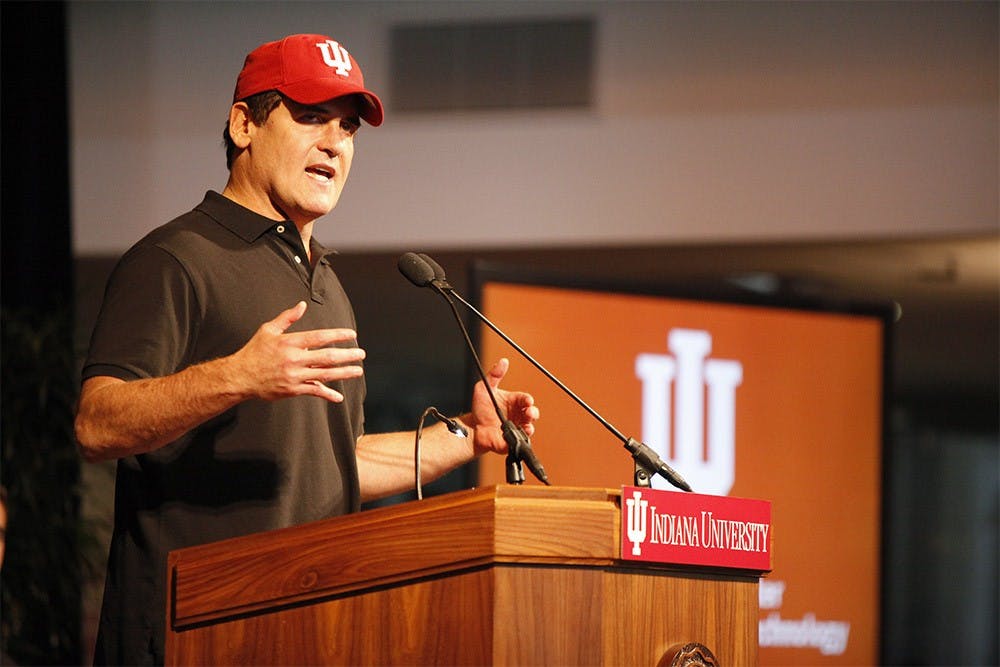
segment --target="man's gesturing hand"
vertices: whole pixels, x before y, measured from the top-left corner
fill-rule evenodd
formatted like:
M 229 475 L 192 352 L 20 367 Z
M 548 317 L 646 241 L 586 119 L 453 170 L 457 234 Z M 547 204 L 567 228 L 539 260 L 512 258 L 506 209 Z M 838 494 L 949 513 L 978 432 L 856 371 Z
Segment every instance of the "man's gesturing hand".
M 510 421 L 522 429 L 530 438 L 534 433 L 534 423 L 539 417 L 539 409 L 535 406 L 533 397 L 527 392 L 503 390 L 499 386 L 509 367 L 509 361 L 503 357 L 487 372 L 487 378 L 501 409 Z M 480 380 L 473 389 L 472 410 L 468 418 L 470 425 L 474 427 L 474 447 L 477 454 L 487 452 L 506 453 L 507 445 L 502 436 L 501 425 L 487 391 Z
M 365 352 L 357 347 L 336 347 L 337 343 L 356 340 L 357 333 L 350 329 L 321 329 L 290 333 L 285 331 L 303 316 L 307 307 L 306 302 L 300 302 L 270 321 L 264 323 L 242 349 L 233 355 L 241 381 L 246 382 L 253 396 L 266 400 L 272 400 L 301 395 L 314 395 L 333 402 L 343 402 L 344 396 L 323 383 L 358 377 L 363 374 L 363 368 L 355 363 L 364 359 Z

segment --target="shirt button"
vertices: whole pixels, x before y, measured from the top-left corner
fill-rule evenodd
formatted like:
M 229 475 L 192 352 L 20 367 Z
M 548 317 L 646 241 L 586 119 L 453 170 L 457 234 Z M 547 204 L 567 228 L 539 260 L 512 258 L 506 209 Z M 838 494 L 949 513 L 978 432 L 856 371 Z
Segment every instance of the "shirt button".
M 276 231 L 280 234 L 280 233 L 284 233 L 285 229 L 284 225 L 279 225 L 276 227 Z
M 294 255 L 294 260 L 297 264 L 301 264 L 302 262 L 301 258 L 297 255 L 295 257 Z

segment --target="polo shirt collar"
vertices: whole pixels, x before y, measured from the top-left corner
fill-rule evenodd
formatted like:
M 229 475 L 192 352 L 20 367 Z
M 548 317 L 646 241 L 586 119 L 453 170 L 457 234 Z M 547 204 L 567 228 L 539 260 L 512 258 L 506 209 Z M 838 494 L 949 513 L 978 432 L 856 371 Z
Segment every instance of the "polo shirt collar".
M 260 215 L 214 191 L 208 191 L 203 200 L 196 208 L 248 243 L 252 243 L 273 227 L 280 222 Z
M 196 208 L 248 243 L 254 242 L 281 222 L 262 216 L 215 191 L 209 190 L 206 194 L 204 199 Z M 336 254 L 335 250 L 328 249 L 312 237 L 310 252 L 321 258 Z M 284 224 L 295 226 L 293 222 L 285 220 Z

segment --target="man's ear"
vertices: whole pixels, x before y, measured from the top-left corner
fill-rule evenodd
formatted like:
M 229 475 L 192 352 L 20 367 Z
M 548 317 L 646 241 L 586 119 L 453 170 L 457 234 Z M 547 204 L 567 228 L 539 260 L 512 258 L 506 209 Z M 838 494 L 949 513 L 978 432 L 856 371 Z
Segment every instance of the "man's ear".
M 229 117 L 229 134 L 234 144 L 241 149 L 245 149 L 250 143 L 250 127 L 252 123 L 248 106 L 245 102 L 240 101 L 233 104 L 230 110 Z

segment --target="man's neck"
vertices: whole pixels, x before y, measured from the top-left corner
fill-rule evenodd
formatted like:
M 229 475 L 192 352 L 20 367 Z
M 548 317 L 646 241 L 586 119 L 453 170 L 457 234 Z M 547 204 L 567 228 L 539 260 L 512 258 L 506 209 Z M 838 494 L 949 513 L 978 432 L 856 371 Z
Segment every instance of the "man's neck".
M 311 266 L 313 265 L 313 259 L 311 247 L 311 238 L 313 225 L 312 221 L 300 226 L 297 224 L 306 254 Z
M 295 224 L 299 232 L 305 251 L 310 262 L 312 263 L 311 238 L 314 221 L 300 223 L 292 220 L 269 204 L 265 206 L 260 198 L 249 195 L 230 178 L 221 194 L 236 203 L 264 217 L 277 221 L 287 220 Z

